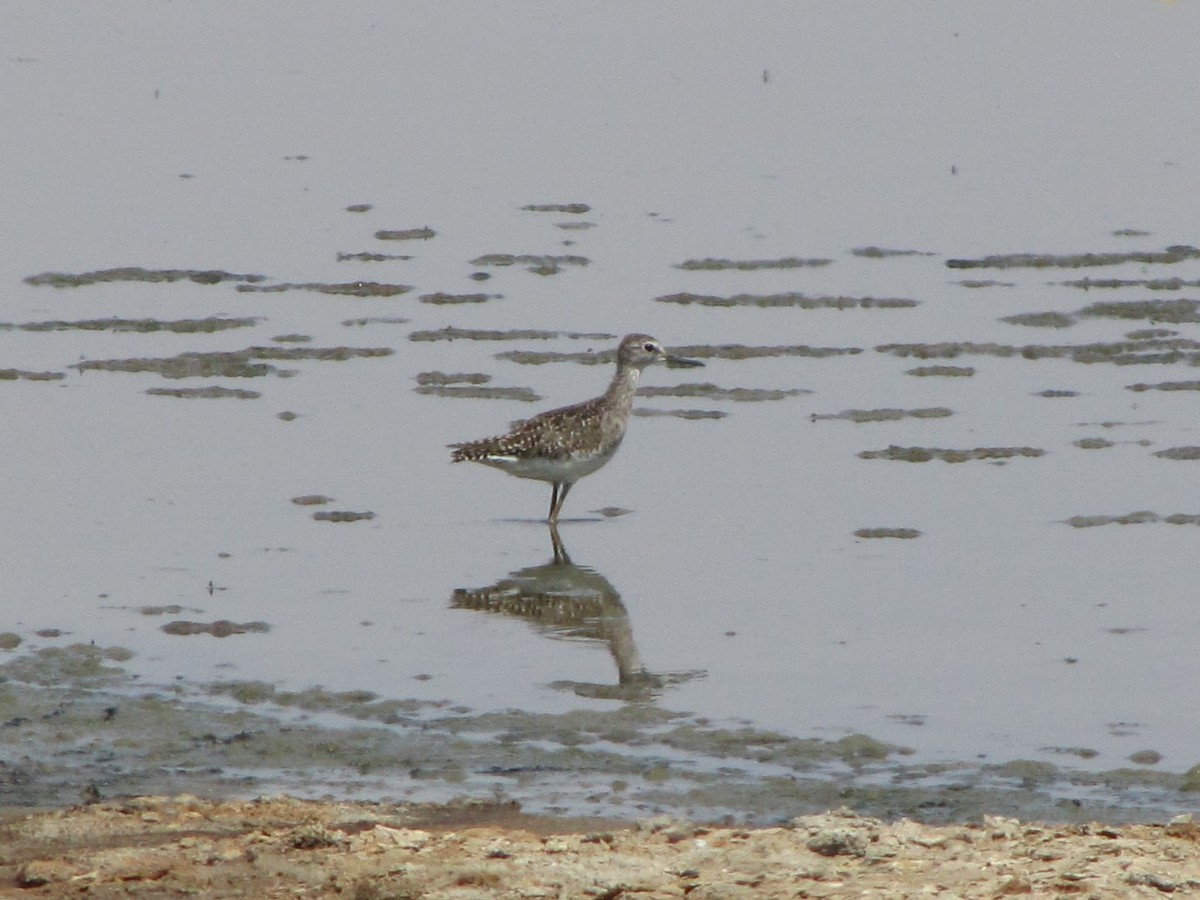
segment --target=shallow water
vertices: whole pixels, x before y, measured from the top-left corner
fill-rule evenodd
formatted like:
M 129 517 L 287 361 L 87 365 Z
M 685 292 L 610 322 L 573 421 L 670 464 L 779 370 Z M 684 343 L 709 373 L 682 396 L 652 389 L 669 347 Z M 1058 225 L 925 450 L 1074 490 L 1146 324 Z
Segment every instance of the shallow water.
M 450 13 L 380 6 L 350 22 L 317 4 L 282 25 L 255 8 L 224 10 L 220 19 L 117 3 L 17 15 L 0 98 L 17 140 L 2 179 L 11 237 L 1 264 L 0 396 L 9 521 L 2 630 L 22 640 L 9 656 L 82 641 L 132 650 L 126 669 L 150 685 L 253 682 L 528 713 L 613 712 L 637 703 L 727 724 L 834 741 L 856 733 L 910 749 L 910 763 L 1031 760 L 1103 772 L 1158 753 L 1149 770 L 1181 773 L 1200 761 L 1186 688 L 1200 676 L 1194 608 L 1196 392 L 1185 388 L 1199 355 L 1195 142 L 1183 140 L 1200 92 L 1200 67 L 1188 45 L 1198 14 L 1184 4 L 1060 4 L 1052 21 L 976 4 L 936 4 L 903 13 L 828 4 L 697 14 L 689 7 L 617 7 L 544 16 L 477 10 L 466 28 Z M 561 536 L 588 590 L 620 605 L 573 626 L 463 599 L 565 572 L 551 565 L 547 486 L 449 462 L 445 443 L 501 432 L 511 420 L 600 392 L 620 333 L 647 330 L 707 368 L 647 370 L 640 414 L 615 461 L 572 491 Z M 1063 45 L 1113 49 L 1068 59 Z

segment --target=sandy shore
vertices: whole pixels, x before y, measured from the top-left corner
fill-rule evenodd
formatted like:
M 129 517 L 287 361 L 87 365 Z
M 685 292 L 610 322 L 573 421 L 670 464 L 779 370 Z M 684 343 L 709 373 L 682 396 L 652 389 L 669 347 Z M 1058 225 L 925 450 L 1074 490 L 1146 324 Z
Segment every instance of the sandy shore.
M 36 813 L 8 810 L 0 827 L 0 896 L 257 897 L 281 896 L 374 898 L 577 897 L 687 897 L 693 900 L 793 897 L 1009 896 L 1152 897 L 1200 893 L 1200 826 L 1184 816 L 1166 825 L 1105 826 L 1099 825 L 1044 826 L 989 816 L 982 824 L 927 826 L 904 820 L 888 823 L 844 812 L 797 818 L 786 827 L 753 829 L 702 826 L 662 817 L 629 824 L 525 816 L 512 805 L 469 804 L 444 807 L 309 802 L 286 798 L 221 803 L 182 796 L 139 798 Z

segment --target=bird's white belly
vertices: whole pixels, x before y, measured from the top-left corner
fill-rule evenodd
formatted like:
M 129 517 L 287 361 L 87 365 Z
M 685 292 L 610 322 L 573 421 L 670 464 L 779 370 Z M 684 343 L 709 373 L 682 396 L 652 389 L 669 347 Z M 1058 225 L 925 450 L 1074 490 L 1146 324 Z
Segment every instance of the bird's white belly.
M 555 483 L 572 483 L 596 471 L 606 464 L 616 452 L 619 443 L 599 453 L 563 459 L 552 459 L 539 457 L 491 456 L 478 460 L 484 464 L 497 468 L 517 477 Z

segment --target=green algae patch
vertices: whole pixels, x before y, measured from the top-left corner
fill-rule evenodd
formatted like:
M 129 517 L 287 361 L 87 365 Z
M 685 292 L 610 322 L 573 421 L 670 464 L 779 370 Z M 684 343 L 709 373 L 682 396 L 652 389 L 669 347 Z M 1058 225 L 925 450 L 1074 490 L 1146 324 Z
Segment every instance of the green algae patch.
M 952 411 L 945 407 L 932 407 L 907 410 L 890 408 L 885 408 L 865 410 L 861 409 L 849 409 L 837 413 L 811 414 L 811 421 L 832 420 L 845 420 L 860 424 L 893 421 L 897 421 L 907 418 L 944 418 L 953 415 Z
M 10 368 L 0 369 L 0 381 L 59 381 L 65 378 L 65 373 L 48 371 L 40 372 Z
M 237 286 L 237 290 L 241 292 L 278 293 L 293 291 L 310 291 L 323 294 L 367 298 L 379 298 L 395 296 L 409 292 L 413 289 L 410 285 L 361 281 L 343 283 L 310 282 L 300 283 L 280 283 L 269 285 L 256 285 L 242 284 Z
M 1165 459 L 1190 461 L 1200 459 L 1200 446 L 1180 446 L 1153 452 L 1154 456 Z
M 244 389 L 228 388 L 220 386 L 209 386 L 201 388 L 165 388 L 159 387 L 146 389 L 145 394 L 153 396 L 163 396 L 181 399 L 257 399 L 262 396 L 260 392 Z
M 1187 770 L 1184 774 L 1182 782 L 1179 786 L 1180 792 L 1200 792 L 1200 763 Z
M 573 202 L 569 203 L 556 203 L 528 204 L 521 207 L 522 211 L 543 212 L 548 212 L 568 214 L 585 214 L 591 210 L 590 205 L 580 202 Z
M 332 502 L 334 498 L 319 494 L 312 494 L 310 495 L 303 495 L 291 498 L 291 502 L 297 505 L 307 506 L 312 505 L 323 505 Z
M 1016 345 L 987 342 L 949 342 L 885 344 L 875 346 L 875 351 L 905 358 L 928 359 L 951 359 L 967 355 L 976 355 L 1033 360 L 1058 358 L 1086 364 L 1103 363 L 1122 365 L 1145 364 L 1185 364 L 1200 365 L 1200 342 L 1183 338 L 1158 339 L 1072 345 L 1048 345 L 1038 344 Z
M 859 452 L 858 457 L 864 459 L 879 459 L 912 462 L 924 462 L 939 460 L 949 463 L 959 463 L 973 460 L 1002 461 L 1017 458 L 1037 458 L 1047 453 L 1043 449 L 1028 447 L 989 447 L 959 450 L 951 449 L 916 447 L 903 447 L 893 445 L 881 450 Z
M 1079 396 L 1079 391 L 1063 389 L 1045 389 L 1041 391 L 1035 392 L 1034 396 L 1052 399 L 1061 398 L 1071 398 Z
M 368 521 L 374 519 L 376 515 L 373 511 L 319 511 L 312 514 L 312 518 L 317 521 L 321 521 L 337 523 L 347 523 L 361 521 Z
M 1113 524 L 1122 525 L 1146 524 L 1160 522 L 1173 525 L 1200 525 L 1200 514 L 1177 513 L 1163 516 L 1151 511 L 1138 511 L 1130 513 L 1117 515 L 1109 515 L 1075 516 L 1065 520 L 1065 524 L 1078 528 L 1096 527 Z
M 590 260 L 583 256 L 567 254 L 563 255 L 528 254 L 486 254 L 470 261 L 470 265 L 490 267 L 508 267 L 516 265 L 525 267 L 527 271 L 541 275 L 557 274 L 567 267 L 583 267 L 589 264 Z
M 418 240 L 429 240 L 436 236 L 437 232 L 428 226 L 415 228 L 394 230 L 380 230 L 375 232 L 374 237 L 379 240 L 395 241 Z
M 660 409 L 637 407 L 632 410 L 632 415 L 640 417 L 673 417 L 687 420 L 718 419 L 726 417 L 728 413 L 718 410 L 688 409 Z
M 862 539 L 915 539 L 922 535 L 922 531 L 912 528 L 884 527 L 861 528 L 853 532 L 855 536 Z
M 484 373 L 445 373 L 438 371 L 419 373 L 415 378 L 418 384 L 424 386 L 442 386 L 456 384 L 467 384 L 476 385 L 485 384 L 491 380 L 491 376 Z
M 19 647 L 23 640 L 19 635 L 13 632 L 2 632 L 0 635 L 0 650 L 10 651 Z
M 1188 288 L 1200 287 L 1200 280 L 1186 280 L 1178 278 L 1143 279 L 1100 279 L 1084 278 L 1057 282 L 1062 285 L 1086 290 L 1095 289 L 1119 289 L 1131 287 L 1141 287 L 1149 290 L 1160 291 L 1178 291 Z
M 537 402 L 544 398 L 530 387 L 506 387 L 466 385 L 434 385 L 430 384 L 417 386 L 413 391 L 422 395 L 464 399 L 511 400 L 523 402 Z
M 0 323 L 0 330 L 19 330 L 33 332 L 66 331 L 70 330 L 145 333 L 169 332 L 174 333 L 213 333 L 237 328 L 252 327 L 259 322 L 259 318 L 249 317 L 234 318 L 215 316 L 202 319 L 164 320 L 150 318 L 132 319 L 112 317 L 108 318 L 68 321 L 56 320 L 15 324 L 11 323 Z
M 816 347 L 805 345 L 772 345 L 758 346 L 738 344 L 687 345 L 680 347 L 668 348 L 670 353 L 689 358 L 715 358 L 735 361 L 765 358 L 784 357 L 824 358 L 860 354 L 863 349 L 855 347 Z M 615 358 L 615 351 L 610 351 L 611 359 L 603 360 L 607 362 Z
M 1031 787 L 1037 785 L 1050 783 L 1057 780 L 1060 776 L 1059 768 L 1051 763 L 1033 760 L 1019 759 L 993 766 L 985 767 L 986 771 L 995 776 L 1002 778 L 1019 780 L 1023 785 Z
M 426 342 L 463 340 L 486 341 L 547 340 L 562 338 L 592 340 L 613 340 L 617 336 L 606 333 L 565 332 L 536 329 L 512 329 L 504 330 L 470 329 L 448 326 L 442 329 L 413 331 L 409 336 L 411 341 Z M 615 349 L 609 353 L 615 361 Z
M 2 674 L 5 679 L 43 686 L 97 687 L 118 683 L 126 677 L 124 669 L 112 664 L 127 661 L 133 654 L 123 647 L 100 647 L 93 644 L 76 643 L 65 647 L 52 647 L 39 649 L 30 654 L 19 656 L 3 665 Z
M 811 310 L 822 309 L 886 309 L 911 308 L 918 305 L 918 301 L 902 298 L 885 298 L 838 296 L 810 296 L 795 292 L 772 294 L 739 294 L 726 297 L 694 294 L 689 291 L 655 297 L 656 302 L 711 307 L 749 307 L 772 308 L 788 307 Z
M 1180 324 L 1200 322 L 1200 301 L 1182 298 L 1178 299 L 1099 302 L 1079 310 L 1079 316 L 1096 318 L 1138 319 L 1158 323 Z
M 906 371 L 905 374 L 918 377 L 973 377 L 977 371 L 972 367 L 934 365 L 917 367 Z
M 1143 251 L 1065 254 L 1020 253 L 988 256 L 975 259 L 951 259 L 946 261 L 946 267 L 954 269 L 970 269 L 979 268 L 998 269 L 1021 268 L 1076 268 L 1119 265 L 1129 263 L 1154 264 L 1173 264 L 1200 258 L 1200 249 L 1186 245 L 1174 245 L 1160 251 Z
M 1081 449 L 1087 450 L 1106 449 L 1115 446 L 1115 443 L 1104 438 L 1096 437 L 1082 438 L 1073 442 L 1073 445 Z
M 435 305 L 452 305 L 484 303 L 491 299 L 497 299 L 500 295 L 494 294 L 478 293 L 456 294 L 441 292 L 435 292 L 421 295 L 418 299 L 423 303 Z
M 79 287 L 99 283 L 122 282 L 167 283 L 187 280 L 197 284 L 211 285 L 229 281 L 247 283 L 261 282 L 267 278 L 263 275 L 232 273 L 220 270 L 148 269 L 140 267 L 118 267 L 76 274 L 46 272 L 24 278 L 25 283 L 37 286 L 50 286 L 58 288 Z
M 850 251 L 853 256 L 872 259 L 882 259 L 898 257 L 927 256 L 935 256 L 933 252 L 908 249 L 892 249 L 873 246 L 854 248 Z
M 1041 313 L 1032 313 L 1020 314 L 1003 317 L 1001 321 L 1010 324 L 1033 327 L 1054 328 L 1062 328 L 1072 326 L 1075 322 L 1074 317 L 1063 313 L 1053 312 L 1045 312 Z
M 1126 389 L 1135 392 L 1141 392 L 1153 390 L 1160 391 L 1200 391 L 1200 380 L 1190 380 L 1188 381 L 1169 381 L 1152 384 L 1146 383 L 1139 383 L 1128 385 Z
M 783 270 L 801 268 L 823 267 L 832 263 L 832 259 L 814 258 L 785 257 L 776 259 L 746 260 L 735 260 L 719 258 L 690 259 L 673 267 L 687 271 L 724 271 L 728 270 L 749 271 L 766 269 Z
M 274 366 L 253 362 L 253 356 L 245 351 L 203 353 L 190 352 L 167 358 L 137 358 L 102 360 L 86 360 L 73 365 L 78 371 L 141 372 L 151 372 L 167 378 L 208 377 L 263 377 L 277 370 Z
M 813 392 L 805 389 L 771 389 L 723 388 L 711 383 L 685 383 L 672 386 L 644 386 L 637 389 L 637 395 L 643 397 L 701 397 L 738 402 L 754 402 L 779 400 Z
M 876 761 L 883 760 L 893 753 L 899 752 L 904 753 L 909 752 L 904 748 L 888 744 L 860 733 L 854 733 L 834 742 L 835 754 L 845 762 L 852 765 L 866 761 Z
M 165 358 L 137 358 L 98 360 L 85 360 L 72 366 L 79 371 L 148 372 L 174 379 L 197 377 L 229 377 L 234 378 L 261 377 L 280 372 L 277 367 L 259 360 L 304 360 L 343 361 L 351 359 L 387 356 L 394 352 L 389 348 L 315 347 L 289 347 L 255 346 L 239 351 L 188 352 Z
M 340 324 L 349 327 L 362 327 L 374 324 L 406 324 L 410 322 L 409 318 L 401 317 L 362 317 L 344 320 Z
M 365 252 L 337 252 L 335 261 L 342 262 L 352 261 L 357 262 L 407 261 L 414 258 L 413 256 L 400 254 L 391 254 L 363 251 Z
M 163 625 L 160 630 L 167 634 L 179 636 L 187 636 L 204 634 L 219 638 L 242 634 L 267 633 L 271 627 L 265 622 L 257 621 L 242 623 L 222 619 L 211 622 L 199 622 L 184 620 L 177 620 Z

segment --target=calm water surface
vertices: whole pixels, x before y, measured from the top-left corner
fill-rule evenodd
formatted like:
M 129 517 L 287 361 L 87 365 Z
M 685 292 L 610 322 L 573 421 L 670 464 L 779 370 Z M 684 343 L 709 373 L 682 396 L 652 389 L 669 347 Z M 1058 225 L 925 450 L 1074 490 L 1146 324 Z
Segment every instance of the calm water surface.
M 0 97 L 12 159 L 0 176 L 6 212 L 1 370 L 8 523 L 2 629 L 23 638 L 15 653 L 77 641 L 131 648 L 129 668 L 150 684 L 247 680 L 449 701 L 475 710 L 615 708 L 624 702 L 613 637 L 462 607 L 454 592 L 493 588 L 551 560 L 547 486 L 449 462 L 445 443 L 503 431 L 511 420 L 600 393 L 609 367 L 496 358 L 507 351 L 606 351 L 627 331 L 650 331 L 671 347 L 809 347 L 842 353 L 709 358 L 704 370 L 649 369 L 642 384 L 798 391 L 758 403 L 703 396 L 645 397 L 643 410 L 720 412 L 721 417 L 639 416 L 614 463 L 573 490 L 561 530 L 568 551 L 623 607 L 620 643 L 663 681 L 650 703 L 806 738 L 861 733 L 914 748 L 914 759 L 1066 758 L 1072 766 L 1118 768 L 1133 751 L 1156 750 L 1176 773 L 1200 762 L 1188 689 L 1200 679 L 1194 587 L 1198 461 L 1154 455 L 1197 445 L 1200 257 L 1166 248 L 1199 243 L 1194 200 L 1200 191 L 1194 133 L 1200 70 L 1190 44 L 1200 19 L 1188 4 L 1078 3 L 1042 9 L 955 3 L 908 7 L 766 4 L 745 12 L 629 4 L 575 11 L 531 5 L 461 12 L 363 3 L 350 16 L 313 3 L 306 12 L 112 4 L 29 9 L 12 21 Z M 192 377 L 75 367 L 88 361 L 156 359 L 258 347 L 310 351 L 307 359 L 244 354 L 249 369 Z M 539 403 L 418 394 L 419 374 L 485 373 L 490 387 L 533 389 Z M 224 638 L 164 633 L 165 623 L 225 621 L 270 627 Z M 445 328 L 553 331 L 549 338 L 414 340 Z M 46 272 L 75 275 L 126 266 L 147 270 L 71 287 L 25 281 Z M 263 276 L 262 281 L 155 280 L 170 268 Z M 823 264 L 689 270 L 687 260 L 791 260 Z M 216 332 L 163 330 L 162 323 L 242 317 L 254 322 Z M 328 293 L 354 281 L 413 288 L 390 296 Z M 251 398 L 147 394 L 212 386 L 258 393 Z M 490 265 L 486 254 L 581 257 L 575 260 Z M 381 241 L 376 232 L 427 227 L 431 238 Z M 422 303 L 433 293 L 488 295 L 484 302 Z M 1060 313 L 1054 327 L 1003 320 L 1026 313 Z M 320 510 L 375 514 L 349 523 L 313 520 Z M 526 205 L 587 203 L 586 212 L 525 210 Z M 684 292 L 734 305 L 662 302 Z M 950 261 L 1032 253 L 965 269 Z M 908 538 L 856 536 L 878 528 L 916 531 Z M 890 417 L 835 417 L 848 410 L 896 410 Z M 377 353 L 319 359 L 329 347 Z M 1078 278 L 1131 282 L 1082 290 Z M 972 373 L 912 375 L 933 364 Z

